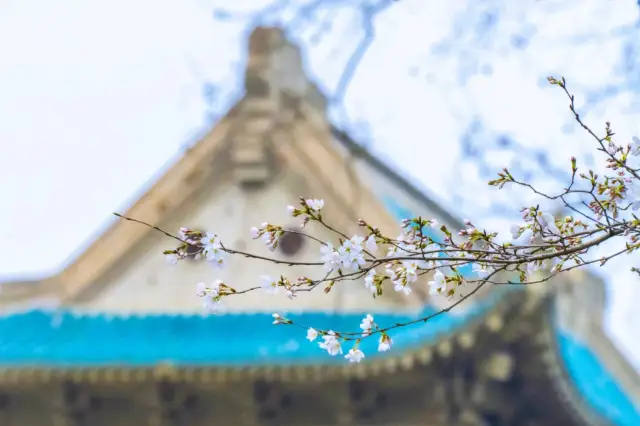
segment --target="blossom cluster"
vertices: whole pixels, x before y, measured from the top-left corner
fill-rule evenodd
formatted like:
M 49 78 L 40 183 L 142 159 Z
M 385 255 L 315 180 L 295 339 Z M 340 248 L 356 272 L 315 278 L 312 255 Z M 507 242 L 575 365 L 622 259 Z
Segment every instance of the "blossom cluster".
M 174 265 L 180 260 L 193 255 L 195 260 L 205 259 L 212 264 L 220 268 L 224 266 L 229 253 L 224 250 L 221 240 L 216 234 L 209 232 L 205 233 L 184 227 L 179 229 L 178 237 L 183 243 L 177 248 L 172 250 L 168 250 L 163 253 L 168 263 Z M 192 254 L 190 251 L 196 251 Z
M 218 313 L 224 311 L 224 306 L 220 302 L 222 297 L 226 295 L 235 293 L 235 290 L 225 284 L 221 280 L 217 280 L 209 285 L 202 282 L 198 283 L 196 287 L 196 295 L 203 299 L 203 307 L 207 312 Z
M 512 243 L 503 244 L 504 251 L 496 250 L 482 258 L 471 256 L 473 246 L 491 246 L 496 235 L 479 230 L 469 221 L 465 221 L 466 228 L 459 231 L 457 235 L 468 238 L 465 243 L 455 243 L 451 234 L 444 224 L 440 229 L 444 235 L 445 244 L 433 241 L 424 231 L 425 227 L 431 228 L 438 224 L 436 220 L 417 218 L 403 220 L 403 232 L 395 239 L 386 238 L 375 228 L 360 220 L 359 225 L 370 230 L 367 236 L 355 235 L 348 239 L 342 239 L 337 247 L 330 242 L 322 243 L 319 252 L 321 263 L 327 273 L 336 272 L 341 275 L 346 271 L 364 271 L 364 284 L 374 297 L 382 295 L 382 285 L 386 280 L 390 281 L 395 291 L 409 295 L 420 276 L 428 272 L 433 272 L 432 277 L 427 283 L 431 295 L 453 296 L 455 288 L 467 280 L 457 271 L 455 261 L 441 260 L 440 252 L 449 246 L 449 256 L 460 256 L 473 262 L 472 272 L 480 278 L 484 278 L 496 271 L 498 266 L 494 260 L 511 260 L 518 267 L 525 265 L 527 275 L 543 267 L 543 262 L 533 262 L 519 261 L 519 251 L 528 255 L 535 253 L 534 243 L 546 242 L 550 244 L 547 249 L 557 250 L 551 243 L 588 227 L 585 223 L 568 216 L 559 220 L 535 207 L 523 209 L 523 224 L 513 224 L 510 230 Z M 386 332 L 375 324 L 372 316 L 367 314 L 360 326 L 362 333 L 357 338 L 330 330 L 324 331 L 308 327 L 307 340 L 314 341 L 321 336 L 318 346 L 332 356 L 343 354 L 342 344 L 346 341 L 356 339 L 356 343 L 344 357 L 351 362 L 359 362 L 366 356 L 358 347 L 359 340 L 376 332 L 380 333 L 378 350 L 382 352 L 391 349 L 392 341 Z M 182 227 L 179 235 L 186 243 L 200 248 L 196 257 L 205 259 L 217 266 L 225 265 L 227 252 L 215 233 L 203 233 Z M 223 311 L 222 297 L 234 294 L 236 290 L 218 280 L 211 284 L 197 283 L 196 295 L 204 299 L 203 307 L 211 312 Z M 297 288 L 314 285 L 314 280 L 300 276 L 294 283 L 283 275 L 276 279 L 263 274 L 260 287 L 266 294 L 275 295 L 282 289 L 289 298 L 294 299 Z M 279 236 L 284 232 L 280 226 L 266 223 L 250 230 L 253 239 L 261 239 L 268 248 L 276 247 Z M 307 209 L 288 208 L 289 213 L 296 216 L 306 215 L 307 221 L 320 220 L 320 213 L 324 200 L 303 200 Z M 166 253 L 173 261 L 182 258 L 182 247 Z M 294 324 L 278 314 L 274 314 L 274 324 Z M 385 257 L 375 257 L 381 246 L 387 246 Z M 382 267 L 385 273 L 378 273 L 375 267 Z M 557 265 L 559 257 L 549 259 Z M 426 253 L 437 253 L 435 259 Z
M 306 332 L 306 338 L 311 342 L 315 342 L 319 336 L 321 340 L 318 344 L 319 348 L 325 351 L 331 356 L 342 355 L 343 351 L 342 345 L 347 339 L 332 330 L 322 331 L 309 327 Z M 358 348 L 360 340 L 356 338 L 356 342 L 344 357 L 351 363 L 359 363 L 365 358 L 365 354 Z M 362 337 L 366 337 L 370 335 L 373 328 L 377 328 L 372 315 L 367 314 L 362 321 L 360 327 L 362 330 Z M 378 352 L 384 352 L 390 350 L 393 343 L 392 339 L 386 333 L 382 333 L 378 342 Z M 277 313 L 273 313 L 274 324 L 291 324 L 291 321 L 283 318 Z
M 196 295 L 202 298 L 204 308 L 211 312 L 221 312 L 223 298 L 256 289 L 272 296 L 282 292 L 292 300 L 301 289 L 310 290 L 326 282 L 325 293 L 345 281 L 362 279 L 365 287 L 373 298 L 383 296 L 387 282 L 394 291 L 409 296 L 418 286 L 425 286 L 431 296 L 443 296 L 451 299 L 463 284 L 473 284 L 478 288 L 486 284 L 511 284 L 519 280 L 524 286 L 545 280 L 558 273 L 598 261 L 602 265 L 610 258 L 621 253 L 629 253 L 640 249 L 640 220 L 633 212 L 640 210 L 640 168 L 637 163 L 640 158 L 640 139 L 634 137 L 626 146 L 615 144 L 610 124 L 606 123 L 606 136 L 597 139 L 598 148 L 606 157 L 606 165 L 613 173 L 601 176 L 592 171 L 578 172 L 577 159 L 571 158 L 572 180 L 560 194 L 545 197 L 550 200 L 561 200 L 569 215 L 553 215 L 536 205 L 521 209 L 521 222 L 512 225 L 507 236 L 481 229 L 468 220 L 464 220 L 464 227 L 454 234 L 447 226 L 435 220 L 416 217 L 402 220 L 400 236 L 393 238 L 382 234 L 379 229 L 359 218 L 360 233 L 349 237 L 328 224 L 322 215 L 325 204 L 323 199 L 301 198 L 298 206 L 287 206 L 289 216 L 302 219 L 301 229 L 312 223 L 331 231 L 336 238 L 325 242 L 299 232 L 319 243 L 317 266 L 324 268 L 325 278 L 314 280 L 305 276 L 291 279 L 282 274 L 275 278 L 262 274 L 259 286 L 240 292 L 219 280 L 209 284 L 197 283 Z M 307 339 L 332 356 L 342 355 L 351 363 L 361 362 L 366 356 L 359 347 L 360 340 L 377 335 L 379 352 L 389 351 L 394 343 L 387 331 L 402 325 L 377 325 L 370 313 L 365 316 L 360 325 L 361 331 L 350 333 L 318 329 L 301 324 L 273 313 L 274 324 L 294 325 L 305 328 Z M 168 261 L 173 264 L 185 258 L 204 259 L 217 267 L 225 267 L 229 254 L 253 255 L 225 248 L 216 233 L 180 228 L 177 238 L 181 243 L 177 248 L 163 252 Z M 282 226 L 264 223 L 250 229 L 251 237 L 264 243 L 273 252 L 286 231 Z M 598 259 L 585 258 L 590 249 L 612 238 L 625 238 L 624 250 Z M 518 180 L 505 168 L 488 184 L 500 188 L 508 184 L 535 190 L 532 186 Z M 550 83 L 559 85 L 568 94 L 565 81 L 549 78 Z M 586 127 L 575 110 L 572 94 L 570 108 L 579 123 Z M 582 196 L 579 203 L 571 204 L 566 200 L 569 195 Z M 343 345 L 351 340 L 355 342 L 347 354 L 343 354 Z M 546 276 L 537 281 L 533 278 L 538 271 L 545 271 Z M 471 274 L 461 271 L 470 264 Z

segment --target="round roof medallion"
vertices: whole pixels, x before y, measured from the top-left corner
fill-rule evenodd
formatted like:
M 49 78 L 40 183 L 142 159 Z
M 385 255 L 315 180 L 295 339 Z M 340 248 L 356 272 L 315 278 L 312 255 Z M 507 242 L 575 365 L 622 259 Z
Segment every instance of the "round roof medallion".
M 292 232 L 288 232 L 285 230 L 283 235 L 280 238 L 278 244 L 278 249 L 286 256 L 290 257 L 294 256 L 301 251 L 304 246 L 305 241 L 303 236 L 297 233 Z

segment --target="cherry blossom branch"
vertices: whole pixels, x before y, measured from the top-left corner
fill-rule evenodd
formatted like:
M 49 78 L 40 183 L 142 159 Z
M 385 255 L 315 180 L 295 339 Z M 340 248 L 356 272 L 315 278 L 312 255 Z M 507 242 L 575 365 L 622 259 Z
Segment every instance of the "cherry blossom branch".
M 611 125 L 606 122 L 604 137 L 598 137 L 582 120 L 574 105 L 574 96 L 568 92 L 566 80 L 549 77 L 549 82 L 562 88 L 570 100 L 569 108 L 577 122 L 597 141 L 597 150 L 607 154 L 606 167 L 616 173 L 600 175 L 591 170 L 580 172 L 575 158 L 571 158 L 571 178 L 566 188 L 554 195 L 546 194 L 528 183 L 517 179 L 505 168 L 488 184 L 501 189 L 506 183 L 521 186 L 550 201 L 561 201 L 565 208 L 578 215 L 579 219 L 569 216 L 559 219 L 535 206 L 521 208 L 523 223 L 512 225 L 510 243 L 498 238 L 498 233 L 479 229 L 468 220 L 455 238 L 452 231 L 444 224 L 439 227 L 443 239 L 437 240 L 427 229 L 436 230 L 437 221 L 419 216 L 402 220 L 400 235 L 396 238 L 385 235 L 377 228 L 360 218 L 357 222 L 364 234 L 350 237 L 327 222 L 322 215 L 324 200 L 300 198 L 299 207 L 287 207 L 288 215 L 302 219 L 301 229 L 315 221 L 338 240 L 337 245 L 301 231 L 285 230 L 282 226 L 266 223 L 250 230 L 253 239 L 260 239 L 272 252 L 277 249 L 282 236 L 289 232 L 311 239 L 320 245 L 320 261 L 283 260 L 226 247 L 216 234 L 183 227 L 176 236 L 152 224 L 116 213 L 119 218 L 147 226 L 179 242 L 179 246 L 163 253 L 173 264 L 189 256 L 206 260 L 219 267 L 226 265 L 228 256 L 238 256 L 291 266 L 322 267 L 324 271 L 322 278 L 314 279 L 303 276 L 292 281 L 283 274 L 276 278 L 261 276 L 262 284 L 239 290 L 219 280 L 211 284 L 199 283 L 195 292 L 204 300 L 204 307 L 213 312 L 219 310 L 224 297 L 262 290 L 273 295 L 282 288 L 292 300 L 298 292 L 310 292 L 325 283 L 324 293 L 328 293 L 338 284 L 362 280 L 373 298 L 385 296 L 385 283 L 391 283 L 394 291 L 409 295 L 420 279 L 430 274 L 429 291 L 430 296 L 458 297 L 457 301 L 433 314 L 409 321 L 390 325 L 377 325 L 370 314 L 363 319 L 359 332 L 317 330 L 311 325 L 301 325 L 274 312 L 274 323 L 294 325 L 307 328 L 307 337 L 311 342 L 321 336 L 319 346 L 331 355 L 342 353 L 342 343 L 356 341 L 346 356 L 351 362 L 359 362 L 365 355 L 357 348 L 361 339 L 379 334 L 379 351 L 391 349 L 392 340 L 388 332 L 397 328 L 424 322 L 450 311 L 474 295 L 486 285 L 531 285 L 546 282 L 562 273 L 597 263 L 604 265 L 611 259 L 625 253 L 632 253 L 640 248 L 640 219 L 633 213 L 640 208 L 640 181 L 638 169 L 629 164 L 640 155 L 640 141 L 636 138 L 624 147 L 614 144 Z M 597 259 L 587 259 L 585 255 L 602 243 L 624 239 L 624 249 L 619 249 Z M 570 203 L 568 196 L 579 196 L 579 203 Z M 388 251 L 381 257 L 376 254 L 381 247 Z M 472 275 L 462 271 L 467 266 L 472 266 Z M 535 271 L 544 271 L 542 278 L 534 276 Z M 467 288 L 473 288 L 466 294 L 460 293 Z

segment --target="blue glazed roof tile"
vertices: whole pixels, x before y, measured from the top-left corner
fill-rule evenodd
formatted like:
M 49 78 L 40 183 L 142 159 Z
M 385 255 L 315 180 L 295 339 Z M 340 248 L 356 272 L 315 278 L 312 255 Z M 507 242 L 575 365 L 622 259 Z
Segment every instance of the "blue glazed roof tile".
M 624 392 L 611 374 L 588 346 L 581 343 L 569 333 L 556 328 L 556 336 L 561 356 L 564 360 L 567 372 L 571 378 L 574 386 L 586 401 L 599 413 L 612 421 L 615 426 L 633 426 L 640 425 L 640 411 Z
M 39 366 L 61 367 L 66 366 L 135 365 L 151 365 L 166 360 L 179 365 L 234 365 L 263 364 L 276 365 L 327 364 L 345 361 L 338 357 L 330 357 L 315 344 L 304 340 L 305 330 L 293 326 L 273 325 L 271 314 L 230 314 L 218 316 L 186 315 L 157 315 L 122 317 L 99 315 L 78 316 L 72 312 L 50 312 L 36 310 L 3 317 L 0 321 L 0 367 Z M 400 350 L 417 347 L 462 327 L 471 318 L 481 316 L 492 304 L 488 300 L 461 315 L 443 314 L 421 325 L 399 329 L 393 336 L 395 349 Z M 319 328 L 356 331 L 364 314 L 333 314 L 308 312 L 287 316 L 299 324 L 311 324 Z M 375 321 L 382 326 L 413 320 L 414 316 L 388 314 L 378 314 Z M 361 344 L 362 349 L 373 356 L 378 356 L 375 339 L 365 339 Z M 427 306 L 420 314 L 427 315 L 436 312 Z
M 567 372 L 571 378 L 575 387 L 585 400 L 599 413 L 612 421 L 616 426 L 635 426 L 640 425 L 640 410 L 621 389 L 615 379 L 599 360 L 591 348 L 578 342 L 571 334 L 556 328 L 555 333 L 558 340 L 561 357 L 565 364 Z M 391 197 L 386 197 L 382 199 L 386 207 L 399 220 L 415 217 L 415 214 Z M 433 229 L 425 229 L 424 232 L 435 241 L 439 241 L 439 237 Z M 460 271 L 463 275 L 471 273 L 471 264 Z M 452 322 L 456 321 L 455 317 L 449 316 L 447 320 Z M 465 321 L 465 318 L 458 318 L 457 323 Z
M 104 315 L 80 316 L 70 312 L 47 312 L 38 310 L 3 317 L 0 321 L 0 368 L 28 366 L 71 367 L 103 366 L 107 365 L 144 366 L 166 361 L 179 365 L 243 366 L 248 365 L 300 365 L 345 363 L 341 357 L 330 357 L 315 344 L 304 340 L 304 330 L 289 326 L 273 326 L 270 314 L 251 314 L 212 316 L 158 315 L 123 317 L 111 317 Z M 577 390 L 596 410 L 621 426 L 640 425 L 640 414 L 590 348 L 581 344 L 570 334 L 556 330 L 561 355 Z M 483 315 L 494 303 L 488 298 L 463 315 L 443 314 L 423 324 L 399 329 L 393 336 L 395 353 L 419 347 L 434 341 L 439 337 L 463 328 L 471 319 Z M 342 330 L 355 330 L 364 314 L 348 314 L 304 313 L 290 316 L 295 322 Z M 408 316 L 387 314 L 375 316 L 382 326 L 413 319 Z M 361 348 L 371 357 L 386 356 L 376 352 L 375 339 L 364 339 Z M 420 315 L 427 315 L 436 311 L 427 306 Z

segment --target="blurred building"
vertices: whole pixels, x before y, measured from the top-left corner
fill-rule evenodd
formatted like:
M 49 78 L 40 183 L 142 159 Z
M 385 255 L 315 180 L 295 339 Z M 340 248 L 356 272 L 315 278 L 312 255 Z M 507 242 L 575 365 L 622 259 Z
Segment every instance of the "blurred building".
M 444 301 L 430 299 L 419 287 L 408 297 L 391 291 L 374 301 L 360 281 L 337 286 L 329 293 L 301 293 L 293 303 L 283 295 L 269 296 L 257 291 L 229 300 L 228 314 L 204 316 L 194 284 L 219 278 L 238 288 L 256 286 L 261 274 L 314 275 L 313 271 L 234 257 L 226 270 L 213 270 L 207 263 L 185 261 L 172 268 L 166 264 L 161 252 L 175 243 L 157 230 L 119 219 L 59 274 L 38 282 L 4 284 L 0 305 L 0 426 L 236 426 L 249 425 L 520 426 L 639 425 L 640 380 L 603 332 L 604 283 L 585 273 L 564 274 L 563 280 L 546 286 L 497 288 L 473 298 L 452 311 L 421 324 L 395 330 L 393 351 L 377 354 L 374 339 L 364 339 L 365 363 L 350 366 L 342 357 L 329 357 L 298 328 L 271 325 L 271 312 L 287 313 L 298 322 L 339 330 L 354 330 L 365 313 L 373 313 L 382 326 L 438 312 Z M 453 228 L 461 228 L 460 222 L 405 179 L 328 122 L 324 97 L 304 75 L 300 53 L 277 28 L 258 28 L 250 36 L 245 95 L 214 128 L 141 196 L 125 215 L 174 231 L 186 225 L 216 231 L 231 248 L 265 254 L 271 253 L 249 237 L 249 228 L 266 221 L 295 227 L 299 220 L 288 219 L 284 208 L 304 195 L 325 199 L 327 221 L 351 233 L 358 233 L 357 218 L 363 217 L 389 235 L 397 236 L 399 220 L 419 214 L 435 218 Z M 275 255 L 284 260 L 317 259 L 319 247 L 288 233 Z M 333 238 L 329 232 L 312 225 L 311 232 L 322 239 Z

